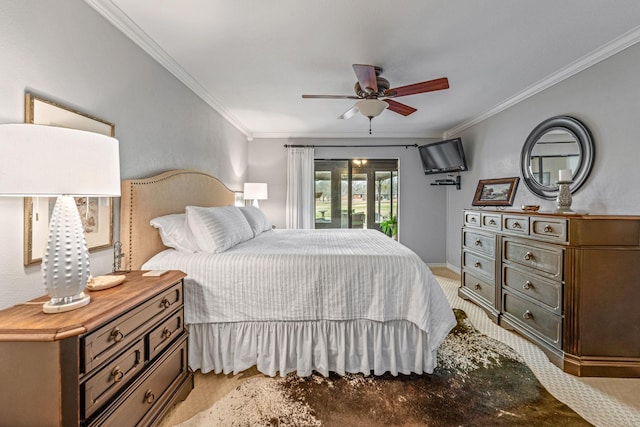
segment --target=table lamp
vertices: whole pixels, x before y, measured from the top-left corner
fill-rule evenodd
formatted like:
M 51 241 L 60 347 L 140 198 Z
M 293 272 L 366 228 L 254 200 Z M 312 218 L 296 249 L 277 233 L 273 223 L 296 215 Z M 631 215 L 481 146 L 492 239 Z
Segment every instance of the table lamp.
M 0 124 L 0 196 L 57 197 L 50 220 L 47 245 L 42 258 L 42 271 L 45 288 L 51 299 L 42 306 L 45 313 L 57 313 L 73 310 L 87 305 L 91 298 L 83 292 L 90 275 L 89 254 L 86 244 L 82 222 L 73 196 L 99 197 L 104 196 L 120 196 L 119 144 L 115 138 L 96 133 L 60 127 L 29 124 Z
M 266 183 L 244 183 L 244 200 L 253 200 L 253 206 L 259 207 L 259 200 L 268 200 L 268 188 Z

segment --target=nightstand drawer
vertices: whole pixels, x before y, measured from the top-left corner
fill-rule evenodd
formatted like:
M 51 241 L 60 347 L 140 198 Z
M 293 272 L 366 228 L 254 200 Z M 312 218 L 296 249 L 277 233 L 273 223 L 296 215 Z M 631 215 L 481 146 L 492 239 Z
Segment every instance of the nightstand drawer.
M 177 283 L 166 291 L 154 297 L 147 302 L 82 338 L 81 350 L 84 363 L 84 372 L 88 373 L 112 356 L 118 351 L 126 347 L 145 333 L 145 325 L 155 321 L 156 316 L 166 315 L 183 304 L 183 298 L 181 290 L 181 283 Z
M 91 415 L 111 398 L 116 393 L 131 381 L 144 365 L 144 340 L 140 339 L 130 348 L 104 367 L 84 383 L 81 387 L 81 393 L 84 398 L 84 416 L 81 418 L 86 418 Z
M 183 311 L 181 309 L 148 334 L 148 338 L 149 360 L 152 360 L 177 337 L 181 334 L 184 329 Z
M 138 380 L 132 385 L 131 389 L 118 398 L 111 407 L 104 411 L 99 418 L 89 425 L 94 426 L 111 426 L 118 427 L 128 425 L 149 425 L 145 418 L 155 407 L 168 399 L 167 393 L 171 391 L 172 385 L 179 382 L 188 373 L 187 360 L 187 350 L 186 333 L 181 339 L 177 342 Z
M 462 286 L 485 300 L 492 306 L 495 304 L 495 286 L 476 276 L 467 272 L 463 272 L 463 277 Z
M 503 293 L 503 311 L 515 322 L 534 332 L 555 347 L 561 349 L 562 325 L 562 317 L 554 314 L 535 304 L 509 293 Z
M 557 314 L 561 314 L 562 308 L 562 283 L 544 279 L 537 275 L 518 270 L 506 265 L 503 268 L 503 282 L 502 280 L 503 289 L 510 290 L 527 296 L 534 299 L 544 305 L 550 310 Z
M 518 240 L 514 238 L 503 238 L 503 251 L 502 249 L 503 260 L 524 266 L 532 269 L 548 278 L 556 280 L 562 280 L 563 262 L 563 251 L 562 247 L 542 244 L 538 242 Z
M 531 217 L 531 226 L 530 235 L 535 238 L 538 238 L 560 243 L 563 243 L 567 241 L 567 221 L 563 219 L 543 217 Z
M 495 258 L 495 235 L 485 234 L 475 231 L 463 230 L 463 246 L 468 249 L 474 251 L 479 252 L 491 258 Z

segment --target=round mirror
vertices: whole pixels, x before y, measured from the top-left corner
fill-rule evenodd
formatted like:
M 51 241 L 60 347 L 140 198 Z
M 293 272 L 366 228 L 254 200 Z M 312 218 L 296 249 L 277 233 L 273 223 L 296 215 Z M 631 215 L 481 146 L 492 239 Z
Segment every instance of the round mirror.
M 559 171 L 565 169 L 572 170 L 572 182 L 569 190 L 574 193 L 585 182 L 592 168 L 594 155 L 594 145 L 589 131 L 581 122 L 574 118 L 566 116 L 558 116 L 546 120 L 539 124 L 528 136 L 522 150 L 521 157 L 521 171 L 525 185 L 535 194 L 545 199 L 556 199 L 558 189 Z

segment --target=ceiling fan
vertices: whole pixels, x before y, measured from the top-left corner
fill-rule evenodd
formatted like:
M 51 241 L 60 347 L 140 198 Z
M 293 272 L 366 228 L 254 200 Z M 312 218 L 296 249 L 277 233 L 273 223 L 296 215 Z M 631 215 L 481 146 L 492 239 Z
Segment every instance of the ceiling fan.
M 353 64 L 353 69 L 357 79 L 354 89 L 356 95 L 301 95 L 305 99 L 354 99 L 359 100 L 354 106 L 337 118 L 342 119 L 348 119 L 354 116 L 358 111 L 370 119 L 369 133 L 371 134 L 371 120 L 382 113 L 384 109 L 388 109 L 404 116 L 414 113 L 417 109 L 402 103 L 395 101 L 391 98 L 441 90 L 449 88 L 448 79 L 445 77 L 399 87 L 391 88 L 388 80 L 380 76 L 383 70 L 379 67 L 371 65 Z

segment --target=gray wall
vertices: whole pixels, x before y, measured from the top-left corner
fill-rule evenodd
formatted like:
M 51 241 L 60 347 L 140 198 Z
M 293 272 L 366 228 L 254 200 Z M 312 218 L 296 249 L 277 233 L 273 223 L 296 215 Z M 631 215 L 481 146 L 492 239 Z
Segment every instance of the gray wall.
M 387 158 L 399 158 L 399 194 L 400 198 L 399 213 L 399 241 L 416 252 L 426 262 L 432 264 L 444 264 L 446 255 L 445 223 L 447 188 L 428 185 L 437 178 L 446 178 L 446 175 L 424 175 L 420 159 L 416 148 L 391 147 L 355 148 L 323 148 L 322 145 L 405 144 L 424 144 L 434 140 L 426 139 L 344 139 L 297 139 L 285 140 L 257 139 L 249 143 L 249 177 L 251 181 L 267 182 L 269 186 L 269 200 L 260 205 L 275 226 L 285 228 L 285 213 L 287 162 L 287 153 L 284 144 L 302 144 L 315 145 L 315 159 Z
M 3 0 L 0 6 L 0 123 L 18 123 L 24 121 L 24 93 L 28 91 L 115 123 L 116 135 L 120 142 L 121 174 L 123 178 L 141 177 L 172 168 L 190 168 L 202 170 L 218 177 L 233 190 L 240 190 L 247 174 L 247 140 L 242 134 L 150 57 L 82 1 Z M 44 294 L 39 265 L 23 267 L 23 198 L 0 197 L 0 309 Z M 98 275 L 111 270 L 113 252 L 109 249 L 91 254 L 91 274 Z M 116 240 L 118 235 L 119 198 L 116 202 Z
M 589 128 L 594 139 L 596 154 L 592 174 L 580 190 L 573 195 L 573 208 L 595 214 L 640 214 L 640 192 L 637 187 L 640 182 L 640 144 L 638 140 L 640 109 L 640 87 L 638 83 L 638 71 L 640 67 L 640 45 L 635 45 L 493 117 L 461 132 L 471 169 L 464 177 L 462 191 L 449 193 L 447 208 L 447 262 L 456 267 L 460 267 L 460 229 L 462 225 L 462 210 L 471 205 L 478 179 L 520 176 L 519 159 L 521 148 L 526 138 L 536 125 L 547 118 L 558 115 L 569 115 L 578 118 Z M 521 182 L 516 194 L 514 208 L 527 204 L 540 204 L 542 210 L 553 210 L 556 203 L 538 198 Z

